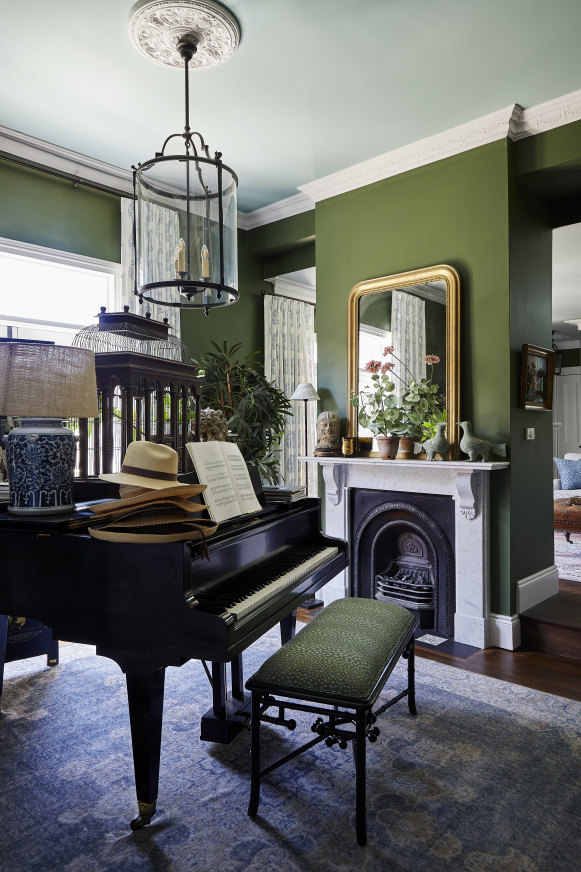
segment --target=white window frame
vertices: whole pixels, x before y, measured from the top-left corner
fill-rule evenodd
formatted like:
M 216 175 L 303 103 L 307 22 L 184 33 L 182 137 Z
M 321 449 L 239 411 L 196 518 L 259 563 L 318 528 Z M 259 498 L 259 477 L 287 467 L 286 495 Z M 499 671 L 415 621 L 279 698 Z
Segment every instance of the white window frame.
M 113 290 L 107 295 L 106 311 L 120 311 L 122 307 L 122 271 L 120 263 L 108 261 L 88 256 L 42 246 L 18 240 L 0 237 L 0 252 L 26 258 L 40 260 L 64 266 L 74 267 L 107 274 L 113 276 Z M 39 320 L 11 316 L 6 318 L 0 310 L 0 318 L 3 322 L 7 320 L 16 324 L 20 323 L 41 326 L 54 329 L 55 334 L 65 329 L 69 332 L 71 327 L 79 329 L 88 325 L 84 324 L 78 325 L 65 324 L 57 321 Z

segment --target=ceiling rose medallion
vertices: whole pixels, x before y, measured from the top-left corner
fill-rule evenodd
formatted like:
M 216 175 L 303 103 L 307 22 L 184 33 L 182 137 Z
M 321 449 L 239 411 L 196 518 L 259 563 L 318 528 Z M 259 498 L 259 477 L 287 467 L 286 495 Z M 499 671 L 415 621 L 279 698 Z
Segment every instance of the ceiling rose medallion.
M 177 48 L 184 36 L 195 37 L 197 50 L 190 64 L 191 69 L 202 70 L 217 66 L 228 60 L 237 49 L 240 39 L 240 28 L 234 16 L 224 7 L 209 0 L 141 0 L 131 8 L 128 25 L 130 38 L 135 47 L 152 62 L 170 68 L 183 68 L 183 60 Z

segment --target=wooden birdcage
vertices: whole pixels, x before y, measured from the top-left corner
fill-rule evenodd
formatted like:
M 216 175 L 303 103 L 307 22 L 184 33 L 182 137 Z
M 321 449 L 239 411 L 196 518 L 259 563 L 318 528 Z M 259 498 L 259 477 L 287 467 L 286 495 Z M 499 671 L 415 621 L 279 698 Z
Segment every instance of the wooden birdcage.
M 141 439 L 168 444 L 178 452 L 180 473 L 188 470 L 189 462 L 186 446 L 188 441 L 199 440 L 199 411 L 202 379 L 197 375 L 197 368 L 192 364 L 188 351 L 179 340 L 170 341 L 167 324 L 125 312 L 108 314 L 102 309 L 98 327 L 81 329 L 73 344 L 94 350 L 100 414 L 94 421 L 80 420 L 78 424 L 79 439 L 76 475 L 81 478 L 119 471 L 128 443 Z

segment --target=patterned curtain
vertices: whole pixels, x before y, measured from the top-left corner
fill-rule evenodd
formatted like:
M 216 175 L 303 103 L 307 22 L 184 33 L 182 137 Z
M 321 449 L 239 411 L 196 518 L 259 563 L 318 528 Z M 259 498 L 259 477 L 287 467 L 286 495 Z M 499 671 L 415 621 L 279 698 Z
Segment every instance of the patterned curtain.
M 424 360 L 426 353 L 425 322 L 425 302 L 417 296 L 396 289 L 392 293 L 392 304 L 391 325 L 394 353 L 401 361 L 396 360 L 394 374 L 400 378 L 395 378 L 397 397 L 401 397 L 405 385 L 409 380 L 411 373 L 416 380 L 426 377 L 426 366 Z
M 265 348 L 265 373 L 267 380 L 274 382 L 289 398 L 300 383 L 311 383 L 316 389 L 315 335 L 314 330 L 314 306 L 308 303 L 275 295 L 266 295 L 264 310 Z M 307 484 L 308 473 L 308 496 L 316 496 L 318 479 L 315 464 L 299 463 L 298 457 L 305 454 L 305 401 L 296 401 L 292 404 L 294 413 L 288 420 L 287 428 L 281 444 L 281 477 L 284 484 Z M 308 454 L 312 453 L 316 438 L 317 401 L 307 401 Z
M 134 295 L 135 271 L 133 233 L 134 200 L 121 197 L 121 252 L 123 305 L 129 305 L 129 311 L 144 315 L 151 304 L 140 305 L 138 298 Z M 176 241 L 179 237 L 179 225 L 177 215 L 154 205 L 150 211 L 152 215 L 150 233 L 151 244 L 147 252 L 150 268 L 155 272 L 156 265 L 159 270 L 162 264 L 173 263 Z M 180 309 L 155 305 L 152 309 L 152 318 L 159 321 L 167 317 L 171 332 L 178 340 L 181 336 L 180 325 Z M 162 289 L 156 293 L 168 301 L 175 294 L 169 289 Z

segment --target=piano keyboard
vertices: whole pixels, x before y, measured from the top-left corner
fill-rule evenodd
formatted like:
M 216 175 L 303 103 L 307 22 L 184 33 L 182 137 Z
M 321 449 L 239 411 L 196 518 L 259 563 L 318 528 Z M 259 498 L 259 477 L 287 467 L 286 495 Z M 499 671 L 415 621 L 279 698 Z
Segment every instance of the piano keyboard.
M 292 588 L 297 582 L 311 574 L 314 570 L 339 554 L 338 547 L 310 547 L 300 546 L 291 548 L 251 567 L 232 579 L 204 588 L 189 592 L 186 596 L 186 602 L 193 608 L 225 616 L 231 622 L 238 621 L 279 594 Z

